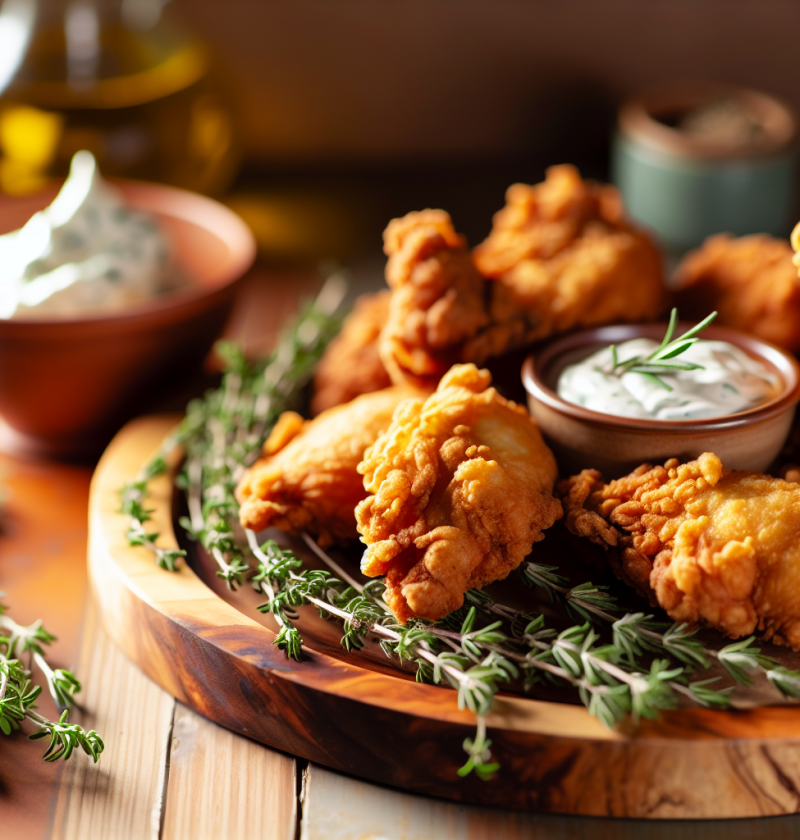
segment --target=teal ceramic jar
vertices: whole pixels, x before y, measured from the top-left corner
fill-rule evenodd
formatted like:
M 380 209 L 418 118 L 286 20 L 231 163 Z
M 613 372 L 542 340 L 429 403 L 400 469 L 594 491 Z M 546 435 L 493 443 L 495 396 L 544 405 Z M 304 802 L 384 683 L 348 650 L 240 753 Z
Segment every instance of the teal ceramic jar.
M 794 117 L 787 107 L 772 97 L 754 91 L 705 85 L 686 85 L 654 92 L 626 102 L 620 111 L 619 126 L 613 149 L 612 178 L 621 191 L 629 215 L 653 230 L 669 251 L 680 252 L 699 245 L 709 235 L 725 231 L 738 235 L 762 232 L 785 237 L 790 229 L 796 159 Z M 696 120 L 706 120 L 705 127 Z

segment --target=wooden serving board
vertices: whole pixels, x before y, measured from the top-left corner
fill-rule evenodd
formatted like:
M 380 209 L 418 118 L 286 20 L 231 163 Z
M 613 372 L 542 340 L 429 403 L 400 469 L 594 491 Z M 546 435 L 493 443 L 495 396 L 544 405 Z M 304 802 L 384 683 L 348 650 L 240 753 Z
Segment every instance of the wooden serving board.
M 128 546 L 125 534 L 129 520 L 119 513 L 119 490 L 151 457 L 177 418 L 151 417 L 135 421 L 122 430 L 105 453 L 93 478 L 90 503 L 89 572 L 93 592 L 106 632 L 147 675 L 182 702 L 225 727 L 276 748 L 353 775 L 406 790 L 476 804 L 560 813 L 641 818 L 724 818 L 800 813 L 800 707 L 779 706 L 732 712 L 693 709 L 674 711 L 634 729 L 607 731 L 579 705 L 510 695 L 499 695 L 487 720 L 493 753 L 502 768 L 489 783 L 455 773 L 465 759 L 461 743 L 474 732 L 474 716 L 458 709 L 455 691 L 417 683 L 368 654 L 347 655 L 335 649 L 335 625 L 317 620 L 323 629 L 310 632 L 301 662 L 290 661 L 273 643 L 275 632 L 251 610 L 249 596 L 226 598 L 186 564 L 175 574 L 158 569 L 147 549 Z M 164 546 L 177 545 L 173 522 L 173 475 L 165 475 L 153 481 L 148 506 L 154 509 L 152 525 Z

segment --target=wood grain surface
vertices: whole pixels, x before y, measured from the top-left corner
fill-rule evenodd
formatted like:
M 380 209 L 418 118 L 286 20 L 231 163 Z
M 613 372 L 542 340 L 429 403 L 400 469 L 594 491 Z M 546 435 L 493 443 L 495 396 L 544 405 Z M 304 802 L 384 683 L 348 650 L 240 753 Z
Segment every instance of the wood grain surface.
M 102 732 L 106 748 L 99 763 L 93 764 L 79 756 L 65 766 L 65 777 L 56 805 L 53 823 L 53 840 L 83 840 L 103 832 L 106 837 L 158 840 L 174 702 L 172 698 L 144 676 L 138 668 L 119 653 L 98 626 L 94 609 L 87 610 L 81 657 L 78 668 L 85 686 L 82 704 L 86 710 L 80 719 L 82 724 Z
M 459 840 L 677 840 L 754 840 L 761 837 L 770 840 L 795 840 L 800 834 L 800 818 L 794 816 L 730 821 L 685 820 L 678 824 L 669 820 L 605 819 L 508 812 L 443 802 L 384 788 L 312 765 L 306 771 L 300 840 Z
M 25 625 L 42 618 L 47 629 L 59 637 L 51 649 L 50 661 L 57 667 L 75 668 L 78 656 L 83 604 L 87 587 L 86 570 L 87 509 L 91 472 L 89 468 L 47 463 L 3 454 L 0 458 L 0 485 L 3 491 L 2 516 L 0 520 L 0 589 L 7 594 L 5 601 L 13 618 Z M 64 764 L 45 764 L 40 758 L 44 750 L 42 742 L 32 743 L 21 737 L 7 738 L 2 735 L 0 747 L 0 837 L 39 840 L 47 836 L 51 815 L 51 803 L 59 786 Z M 54 716 L 58 712 L 45 691 L 38 703 L 44 714 Z
M 661 720 L 639 730 L 607 732 L 579 706 L 503 696 L 488 720 L 494 751 L 503 766 L 492 782 L 457 778 L 455 771 L 463 760 L 461 743 L 473 730 L 471 714 L 458 710 L 454 692 L 374 672 L 363 659 L 343 660 L 309 649 L 300 663 L 289 662 L 272 644 L 275 634 L 218 597 L 185 565 L 177 575 L 157 569 L 146 549 L 129 547 L 125 538 L 126 520 L 119 513 L 119 488 L 149 459 L 175 418 L 144 418 L 124 428 L 103 458 L 94 477 L 90 502 L 90 579 L 105 629 L 146 674 L 186 705 L 232 730 L 323 765 L 395 787 L 473 803 L 547 812 L 646 818 L 750 817 L 800 812 L 800 710 L 785 706 L 739 713 L 694 710 L 665 714 Z M 149 506 L 155 509 L 153 526 L 167 546 L 176 542 L 171 523 L 171 478 L 167 475 L 153 482 Z
M 218 840 L 223 825 L 225 840 L 252 840 L 259 837 L 268 837 L 277 840 L 294 840 L 296 821 L 296 791 L 295 760 L 234 734 L 207 720 L 178 702 L 175 709 L 169 769 L 169 783 L 162 840 Z
M 80 755 L 65 766 L 52 820 L 51 840 L 226 840 L 291 840 L 295 837 L 296 813 L 295 760 L 227 731 L 189 710 L 145 676 L 109 639 L 97 621 L 96 610 L 90 605 L 87 614 L 78 671 L 86 682 L 82 723 L 96 728 L 103 736 L 107 747 L 99 763 L 93 764 Z M 0 837 L 25 838 L 22 832 L 7 835 L 3 829 Z

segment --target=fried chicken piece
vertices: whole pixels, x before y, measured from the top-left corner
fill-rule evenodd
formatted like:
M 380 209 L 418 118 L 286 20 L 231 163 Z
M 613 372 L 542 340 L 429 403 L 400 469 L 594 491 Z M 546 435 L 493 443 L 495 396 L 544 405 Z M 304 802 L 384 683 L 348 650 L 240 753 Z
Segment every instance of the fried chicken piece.
M 793 351 L 800 349 L 800 282 L 789 243 L 763 234 L 735 238 L 727 234 L 720 234 L 707 239 L 701 247 L 688 253 L 680 264 L 675 277 L 677 304 L 683 317 L 689 320 L 700 320 L 713 310 L 719 311 L 717 322 L 749 333 Z M 796 248 L 800 231 L 796 228 L 792 238 Z
M 583 182 L 574 166 L 550 167 L 545 182 L 536 186 L 514 185 L 507 191 L 507 206 L 496 214 L 491 235 L 469 255 L 464 238 L 455 232 L 449 216 L 442 210 L 426 210 L 391 221 L 384 235 L 388 283 L 392 290 L 388 322 L 380 337 L 380 355 L 393 381 L 434 384 L 452 364 L 467 362 L 482 364 L 489 358 L 575 326 L 655 319 L 666 303 L 660 257 L 649 238 L 626 221 L 618 191 L 614 187 Z
M 357 299 L 354 309 L 346 319 L 338 336 L 330 343 L 317 367 L 314 378 L 314 394 L 311 404 L 312 413 L 316 415 L 328 408 L 347 402 L 360 395 L 389 387 L 392 383 L 378 353 L 378 338 L 388 316 L 391 293 L 388 289 L 372 294 L 364 294 Z
M 484 297 L 486 282 L 475 268 L 464 237 L 456 233 L 449 215 L 443 210 L 423 210 L 391 221 L 384 233 L 384 250 L 387 256 L 386 279 L 392 291 L 388 319 L 380 339 L 380 356 L 393 381 L 397 383 L 408 382 L 423 386 L 435 387 L 442 375 L 455 363 L 461 361 L 464 343 L 490 322 Z
M 366 453 L 358 469 L 370 494 L 356 509 L 358 528 L 367 547 L 361 569 L 368 576 L 385 575 L 385 600 L 401 623 L 414 616 L 436 621 L 462 605 L 465 591 L 506 577 L 530 551 L 533 543 L 543 539 L 543 531 L 562 515 L 561 505 L 551 494 L 558 469 L 553 456 L 524 408 L 504 399 L 490 386 L 491 374 L 470 364 L 453 367 L 442 379 L 436 392 L 425 400 L 408 400 L 397 409 L 392 424 Z
M 511 328 L 514 335 L 524 334 L 527 342 L 578 326 L 590 326 L 621 321 L 653 320 L 665 306 L 665 296 L 660 255 L 648 236 L 627 221 L 617 188 L 583 181 L 573 165 L 550 166 L 544 182 L 534 186 L 514 184 L 506 192 L 506 206 L 495 214 L 493 228 L 488 238 L 473 250 L 476 267 L 483 275 L 499 282 L 506 294 L 493 293 L 491 315 L 494 324 L 508 324 L 523 318 L 527 326 Z
M 308 422 L 292 411 L 282 414 L 264 446 L 263 456 L 244 474 L 236 490 L 236 497 L 240 504 L 240 521 L 243 527 L 256 531 L 269 527 L 277 527 L 291 531 L 305 531 L 318 536 L 321 546 L 357 538 L 354 508 L 366 495 L 357 467 L 365 451 L 390 424 L 394 410 L 402 400 L 420 393 L 412 388 L 393 387 L 360 396 L 348 403 L 327 410 Z
M 627 476 L 605 484 L 597 470 L 587 470 L 559 484 L 568 529 L 607 548 L 608 557 L 616 574 L 652 603 L 660 605 L 675 621 L 706 624 L 735 638 L 758 630 L 765 638 L 800 650 L 800 485 L 757 473 L 726 470 L 717 456 L 707 452 L 695 460 L 681 465 L 677 459 L 668 460 L 663 467 L 641 466 Z

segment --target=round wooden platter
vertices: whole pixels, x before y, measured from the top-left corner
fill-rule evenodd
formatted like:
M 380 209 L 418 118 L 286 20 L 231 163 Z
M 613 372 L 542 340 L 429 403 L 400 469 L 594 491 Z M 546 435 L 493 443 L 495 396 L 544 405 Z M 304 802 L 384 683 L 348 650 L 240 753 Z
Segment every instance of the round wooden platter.
M 368 655 L 338 653 L 323 632 L 312 636 L 299 663 L 288 659 L 274 644 L 274 631 L 207 584 L 186 564 L 175 574 L 156 568 L 151 553 L 126 542 L 127 518 L 119 513 L 119 490 L 147 462 L 176 421 L 174 417 L 148 417 L 133 422 L 120 432 L 101 460 L 93 480 L 90 504 L 89 572 L 94 595 L 107 633 L 150 678 L 190 707 L 223 726 L 268 745 L 368 780 L 467 803 L 560 813 L 641 818 L 725 818 L 800 813 L 800 707 L 778 706 L 731 712 L 690 709 L 670 712 L 634 728 L 609 732 L 578 705 L 500 694 L 487 721 L 494 755 L 502 767 L 488 783 L 455 773 L 465 759 L 461 743 L 474 732 L 474 715 L 458 709 L 455 691 L 417 683 Z M 173 524 L 173 475 L 153 480 L 148 506 L 154 510 L 152 525 L 164 546 L 177 545 Z

